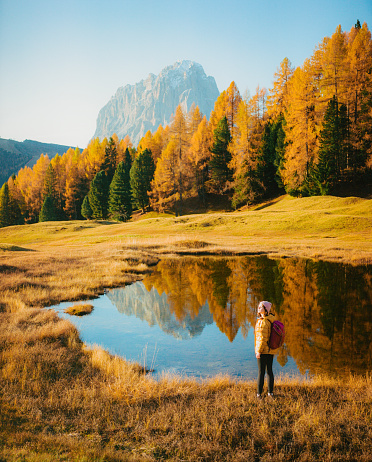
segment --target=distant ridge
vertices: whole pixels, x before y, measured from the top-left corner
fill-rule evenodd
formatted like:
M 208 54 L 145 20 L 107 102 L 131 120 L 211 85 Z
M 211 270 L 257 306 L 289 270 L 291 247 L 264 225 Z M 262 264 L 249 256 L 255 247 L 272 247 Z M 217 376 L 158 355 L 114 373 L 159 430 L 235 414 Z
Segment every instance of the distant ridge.
M 133 85 L 127 85 L 118 89 L 116 93 L 98 114 L 96 130 L 94 136 L 102 139 L 116 133 L 120 139 L 128 135 L 136 146 L 148 130 L 155 131 L 161 123 L 164 126 L 170 123 L 172 114 L 174 114 L 177 107 L 180 103 L 184 110 L 188 111 L 193 103 L 198 106 L 201 112 L 209 118 L 215 102 L 219 95 L 219 91 L 214 78 L 206 75 L 202 66 L 192 61 L 181 60 L 163 69 L 158 76 L 151 74 L 145 79 Z
M 0 187 L 8 180 L 11 175 L 16 174 L 19 170 L 27 165 L 31 167 L 36 163 L 41 154 L 47 154 L 50 159 L 59 154 L 61 155 L 67 151 L 71 146 L 46 143 L 31 140 L 27 140 L 20 142 L 13 140 L 0 138 Z

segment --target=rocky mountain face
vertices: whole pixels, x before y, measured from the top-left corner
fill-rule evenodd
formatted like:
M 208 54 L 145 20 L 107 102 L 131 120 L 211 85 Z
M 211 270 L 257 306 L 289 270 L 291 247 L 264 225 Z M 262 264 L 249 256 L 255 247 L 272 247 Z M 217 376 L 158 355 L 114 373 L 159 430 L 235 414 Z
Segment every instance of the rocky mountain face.
M 94 137 L 104 138 L 116 133 L 120 139 L 128 135 L 135 146 L 149 129 L 153 133 L 161 123 L 163 127 L 170 123 L 172 114 L 174 114 L 177 107 L 180 103 L 184 110 L 188 111 L 193 103 L 198 106 L 201 111 L 208 119 L 219 93 L 214 77 L 206 75 L 202 66 L 194 62 L 183 60 L 163 69 L 158 76 L 151 74 L 145 79 L 133 85 L 127 85 L 118 89 L 116 93 L 106 105 L 100 110 L 97 120 L 97 125 Z

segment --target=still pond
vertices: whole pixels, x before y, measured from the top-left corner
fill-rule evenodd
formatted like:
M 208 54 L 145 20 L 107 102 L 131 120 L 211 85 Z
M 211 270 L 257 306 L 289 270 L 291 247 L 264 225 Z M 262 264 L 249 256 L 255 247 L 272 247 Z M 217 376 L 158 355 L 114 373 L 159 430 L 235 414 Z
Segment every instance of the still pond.
M 256 377 L 257 365 L 254 353 L 254 328 L 259 300 L 270 300 L 273 304 L 273 309 L 286 326 L 286 340 L 274 362 L 274 373 L 289 376 L 309 376 L 320 373 L 335 375 L 354 373 L 363 375 L 371 371 L 372 363 L 372 266 L 354 266 L 300 259 L 272 259 L 260 257 L 210 258 L 199 257 L 162 260 L 144 280 L 122 288 L 109 290 L 103 295 L 89 302 L 94 306 L 93 313 L 83 317 L 70 316 L 63 311 L 74 303 L 68 302 L 52 307 L 61 317 L 71 320 L 77 327 L 84 342 L 101 346 L 112 353 L 154 369 L 153 376 L 158 377 L 164 373 L 173 373 L 200 378 L 205 378 L 219 374 L 228 374 L 234 378 L 251 379 Z

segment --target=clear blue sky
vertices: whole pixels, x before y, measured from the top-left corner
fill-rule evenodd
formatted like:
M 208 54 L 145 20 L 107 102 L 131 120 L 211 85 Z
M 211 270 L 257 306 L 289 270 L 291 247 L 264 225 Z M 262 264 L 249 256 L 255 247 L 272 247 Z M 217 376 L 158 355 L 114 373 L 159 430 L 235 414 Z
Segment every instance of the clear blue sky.
M 313 52 L 316 45 L 326 36 L 330 36 L 340 23 L 343 30 L 348 31 L 358 19 L 372 30 L 372 0 L 184 0 L 0 0 L 0 137 L 22 141 L 26 139 L 85 147 L 94 133 L 98 113 L 120 86 L 137 83 L 151 73 L 157 74 L 165 67 L 180 59 L 191 59 L 201 64 L 207 74 L 215 77 L 219 91 L 225 90 L 233 79 L 242 94 L 247 90 L 252 94 L 258 86 L 271 88 L 274 73 L 284 57 L 288 57 L 294 66 L 300 66 Z

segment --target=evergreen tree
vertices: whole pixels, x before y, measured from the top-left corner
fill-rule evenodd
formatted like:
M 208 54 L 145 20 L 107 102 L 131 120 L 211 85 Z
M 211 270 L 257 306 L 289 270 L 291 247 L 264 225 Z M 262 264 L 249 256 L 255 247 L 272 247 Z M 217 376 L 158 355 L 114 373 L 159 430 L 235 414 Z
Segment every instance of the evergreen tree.
M 134 203 L 136 206 L 144 211 L 149 204 L 149 198 L 148 194 L 151 190 L 151 182 L 154 177 L 155 167 L 151 151 L 146 149 L 138 155 L 134 161 L 130 173 L 130 184 L 132 191 Z
M 338 117 L 339 137 L 340 141 L 339 148 L 339 159 L 338 164 L 341 171 L 348 169 L 350 165 L 350 152 L 349 133 L 350 123 L 347 111 L 347 107 L 345 104 L 341 104 L 339 108 Z M 364 165 L 364 162 L 361 163 Z
M 258 172 L 247 159 L 244 159 L 242 163 L 242 167 L 240 171 L 235 180 L 234 189 L 234 193 L 232 201 L 232 205 L 236 208 L 242 204 L 251 204 L 257 200 L 263 193 L 263 188 L 262 183 L 259 178 Z
M 281 163 L 284 154 L 283 150 L 284 132 L 282 128 L 283 116 L 279 116 L 274 122 L 270 121 L 266 123 L 263 135 L 263 142 L 260 155 L 258 167 L 258 176 L 262 183 L 266 196 L 270 196 L 279 192 L 280 183 L 280 178 L 278 175 L 278 167 Z
M 106 219 L 108 211 L 108 192 L 109 188 L 107 182 L 106 172 L 102 170 L 96 174 L 92 181 L 90 186 L 89 197 L 89 201 L 92 211 L 92 218 L 99 219 Z
M 338 103 L 335 95 L 329 102 L 324 116 L 323 127 L 320 133 L 320 148 L 317 163 L 310 165 L 308 177 L 306 181 L 306 188 L 308 193 L 312 195 L 325 195 L 329 193 L 334 186 L 339 177 L 339 173 L 344 166 L 345 169 L 345 154 L 347 151 L 347 126 L 348 124 L 346 111 L 346 107 L 342 104 L 339 111 Z
M 91 219 L 92 217 L 93 212 L 90 205 L 89 198 L 88 194 L 87 194 L 84 199 L 81 208 L 81 215 L 86 219 Z
M 109 199 L 109 214 L 116 220 L 123 221 L 127 221 L 131 218 L 132 210 L 132 199 L 130 187 L 130 161 L 126 165 L 123 161 L 119 163 L 110 186 Z
M 58 220 L 63 218 L 63 211 L 60 205 L 60 198 L 58 197 L 56 184 L 57 182 L 55 172 L 51 162 L 49 164 L 45 174 L 43 188 L 43 194 L 42 192 L 44 203 L 47 196 L 51 197 L 52 199 L 55 210 L 56 217 L 52 220 Z M 53 221 L 51 220 L 42 220 L 45 221 Z M 39 222 L 40 220 L 40 214 L 39 216 Z
M 324 154 L 324 152 L 319 152 L 318 164 L 311 164 L 309 167 L 309 172 L 305 182 L 305 190 L 310 196 L 321 195 L 327 195 L 331 189 L 332 183 L 332 168 L 329 159 Z
M 9 226 L 11 225 L 10 214 L 10 201 L 8 184 L 6 183 L 5 182 L 0 190 L 0 227 L 4 227 Z
M 327 161 L 330 178 L 333 182 L 339 170 L 339 159 L 341 144 L 339 127 L 338 106 L 338 102 L 336 96 L 334 96 L 329 102 L 323 120 L 323 127 L 320 133 L 320 144 L 319 157 L 324 157 Z
M 54 221 L 60 220 L 59 219 L 59 214 L 52 197 L 48 195 L 45 199 L 40 212 L 39 215 L 39 222 Z
M 14 173 L 9 179 L 7 184 L 9 189 L 9 199 L 10 219 L 11 225 L 19 225 L 24 223 L 24 218 L 22 213 L 20 200 L 16 197 L 17 193 L 17 188 L 15 184 L 16 177 Z
M 206 189 L 205 185 L 208 177 L 207 165 L 211 154 L 210 150 L 211 138 L 209 133 L 207 118 L 204 116 L 193 135 L 191 140 L 189 154 L 188 153 L 191 170 L 191 175 L 194 191 L 196 190 L 197 193 L 204 206 L 206 206 Z
M 218 191 L 221 192 L 226 188 L 228 182 L 232 181 L 232 170 L 228 167 L 231 160 L 231 154 L 228 149 L 229 144 L 231 140 L 231 137 L 226 116 L 223 116 L 218 123 L 217 127 L 214 131 L 213 138 L 213 144 L 211 149 L 212 157 L 211 155 L 210 166 L 212 180 L 216 186 Z
M 8 183 L 4 183 L 0 191 L 0 227 L 22 224 L 23 220 L 22 214 L 20 208 L 18 201 L 13 197 L 10 189 Z M 13 179 L 14 182 L 14 176 Z
M 48 196 L 54 197 L 55 196 L 56 188 L 56 180 L 55 173 L 53 167 L 51 163 L 49 163 L 49 164 L 46 171 L 44 179 L 43 192 L 43 199 L 44 199 Z
M 286 121 L 284 117 L 285 116 L 281 116 L 277 122 L 278 124 L 277 135 L 275 149 L 275 158 L 276 174 L 275 178 L 279 189 L 285 188 L 282 179 L 281 173 L 284 168 L 285 156 L 286 143 L 285 130 Z
M 101 168 L 104 171 L 107 178 L 108 185 L 110 184 L 113 178 L 115 171 L 116 167 L 117 153 L 116 144 L 113 138 L 111 136 L 108 144 L 105 148 L 105 154 L 103 162 Z

